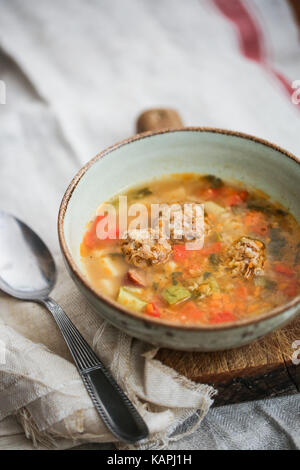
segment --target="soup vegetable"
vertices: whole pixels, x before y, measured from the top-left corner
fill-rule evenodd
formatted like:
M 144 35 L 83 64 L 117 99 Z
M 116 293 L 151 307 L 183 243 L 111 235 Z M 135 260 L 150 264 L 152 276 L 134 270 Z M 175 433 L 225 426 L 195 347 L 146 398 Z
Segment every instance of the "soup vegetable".
M 117 239 L 111 239 L 109 234 L 101 241 L 97 235 L 97 224 L 107 216 L 97 216 L 88 225 L 81 244 L 81 259 L 87 277 L 97 291 L 110 297 L 128 309 L 137 312 L 142 316 L 156 318 L 180 324 L 198 324 L 213 325 L 257 316 L 277 306 L 284 304 L 300 293 L 300 228 L 293 216 L 278 204 L 270 201 L 267 195 L 258 190 L 246 188 L 239 184 L 225 181 L 213 175 L 181 174 L 162 178 L 132 189 L 126 193 L 129 205 L 137 202 L 145 204 L 150 213 L 151 204 L 188 204 L 194 218 L 194 204 L 204 204 L 204 244 L 202 249 L 187 250 L 186 240 L 173 238 L 170 224 L 170 239 L 146 237 L 146 233 L 125 232 L 123 240 L 118 237 L 118 226 L 116 231 Z M 110 201 L 118 211 L 118 196 Z M 157 226 L 162 224 L 158 217 Z

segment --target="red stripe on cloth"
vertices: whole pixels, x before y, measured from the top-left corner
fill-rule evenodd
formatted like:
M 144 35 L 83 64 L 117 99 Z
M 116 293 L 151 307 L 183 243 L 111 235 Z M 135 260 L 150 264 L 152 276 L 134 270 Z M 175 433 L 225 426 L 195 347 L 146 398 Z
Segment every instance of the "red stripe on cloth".
M 273 69 L 267 62 L 265 54 L 264 41 L 263 34 L 255 20 L 255 19 L 249 12 L 241 0 L 212 0 L 214 3 L 224 16 L 234 24 L 237 30 L 241 50 L 244 56 L 249 59 L 257 62 L 261 65 L 277 79 L 281 83 L 291 99 L 291 97 L 295 90 L 293 89 L 289 80 L 280 73 Z
M 263 42 L 262 34 L 242 3 L 238 0 L 214 0 L 214 2 L 219 9 L 224 15 L 228 19 L 236 26 L 239 37 L 240 47 L 245 57 L 259 62 L 263 62 L 264 58 L 263 50 L 262 46 Z

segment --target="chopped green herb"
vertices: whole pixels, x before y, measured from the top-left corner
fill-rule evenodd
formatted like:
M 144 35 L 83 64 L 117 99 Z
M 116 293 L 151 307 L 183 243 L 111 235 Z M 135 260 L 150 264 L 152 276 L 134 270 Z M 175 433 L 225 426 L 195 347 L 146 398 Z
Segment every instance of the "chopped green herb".
M 269 214 L 270 212 L 270 208 L 266 205 L 264 205 L 254 200 L 249 199 L 247 203 L 247 208 L 250 210 L 257 211 Z
M 197 289 L 193 293 L 196 297 L 200 297 L 198 296 L 204 297 L 212 295 L 212 294 L 220 291 L 220 289 L 218 283 L 214 277 L 210 277 L 208 281 L 199 285 Z
M 178 283 L 178 279 L 177 281 L 178 277 L 180 277 L 182 274 L 182 272 L 172 272 L 171 276 L 172 280 L 172 284 L 175 285 L 179 284 Z
M 196 300 L 200 298 L 198 297 L 203 297 L 203 295 L 198 291 L 195 291 L 191 292 L 191 298 L 192 300 Z
M 284 217 L 288 215 L 289 214 L 285 211 L 281 209 L 276 209 L 275 211 L 277 215 L 283 216 Z
M 115 197 L 108 202 L 113 205 L 116 209 L 119 207 L 119 196 Z
M 215 253 L 211 253 L 209 256 L 209 260 L 210 264 L 214 265 L 212 266 L 217 266 L 219 264 L 220 260 L 219 256 Z
M 222 180 L 214 175 L 205 175 L 204 178 L 209 182 L 211 187 L 214 188 L 219 188 L 223 186 L 224 184 Z
M 204 272 L 203 276 L 203 280 L 205 280 L 211 276 L 211 273 L 209 272 Z
M 276 286 L 277 286 L 276 282 L 268 279 L 266 279 L 265 284 L 265 288 L 267 288 L 269 290 L 275 290 Z
M 210 240 L 213 242 L 222 241 L 222 238 L 220 233 L 218 232 L 212 232 L 212 234 L 210 236 Z
M 152 194 L 152 191 L 147 187 L 143 187 L 145 188 L 142 188 L 132 192 L 130 195 L 133 199 L 140 199 L 144 197 L 148 196 Z
M 269 290 L 275 290 L 276 286 L 277 286 L 276 282 L 267 278 L 263 276 L 257 276 L 254 280 L 256 286 L 258 286 L 263 287 Z
M 211 277 L 208 282 L 209 282 L 210 285 L 213 292 L 213 293 L 216 292 L 220 292 L 219 284 L 218 284 L 217 280 L 213 277 Z
M 249 199 L 247 203 L 247 208 L 250 210 L 258 211 L 264 213 L 268 215 L 273 215 L 286 216 L 289 214 L 283 210 L 279 208 L 274 208 L 274 207 L 252 199 L 253 200 Z

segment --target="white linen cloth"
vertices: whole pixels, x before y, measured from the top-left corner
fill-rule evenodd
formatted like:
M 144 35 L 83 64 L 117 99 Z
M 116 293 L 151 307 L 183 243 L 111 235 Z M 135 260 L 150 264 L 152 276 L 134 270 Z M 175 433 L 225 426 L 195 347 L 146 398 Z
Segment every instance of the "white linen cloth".
M 235 29 L 220 12 L 212 0 L 164 0 L 160 3 L 143 0 L 104 0 L 100 1 L 66 0 L 62 2 L 9 0 L 0 0 L 0 79 L 6 83 L 6 105 L 0 105 L 0 192 L 1 208 L 19 216 L 39 233 L 54 253 L 59 270 L 59 279 L 53 295 L 106 364 L 143 414 L 152 432 L 151 442 L 144 446 L 155 448 L 165 445 L 172 448 L 299 448 L 299 396 L 210 410 L 199 430 L 176 444 L 167 438 L 177 427 L 177 438 L 195 429 L 211 405 L 213 389 L 204 385 L 195 386 L 154 360 L 148 346 L 127 336 L 102 322 L 77 291 L 62 265 L 56 234 L 57 211 L 65 188 L 79 167 L 100 150 L 134 132 L 134 122 L 138 113 L 148 107 L 166 106 L 178 109 L 186 125 L 202 125 L 236 129 L 266 138 L 299 155 L 299 107 L 292 104 L 281 83 L 258 63 L 246 59 L 239 50 Z M 73 365 L 63 340 L 50 315 L 38 305 L 17 301 L 0 294 L 0 338 L 7 346 L 6 364 L 1 364 L 0 387 L 0 437 L 21 432 L 11 415 L 17 412 L 27 435 L 45 445 L 70 446 L 77 442 L 108 442 L 113 439 L 97 415 Z M 299 40 L 297 28 L 287 3 L 281 0 L 263 1 L 254 0 L 245 4 L 263 27 L 265 46 L 270 64 L 292 81 L 300 79 Z M 262 444 L 257 438 L 257 425 L 266 439 Z M 252 420 L 244 419 L 250 412 Z

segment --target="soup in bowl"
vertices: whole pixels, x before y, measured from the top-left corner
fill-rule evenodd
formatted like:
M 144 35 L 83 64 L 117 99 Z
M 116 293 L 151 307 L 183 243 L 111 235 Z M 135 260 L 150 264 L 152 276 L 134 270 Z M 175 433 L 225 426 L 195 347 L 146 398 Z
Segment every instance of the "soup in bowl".
M 71 183 L 63 199 L 59 216 L 59 237 L 65 260 L 76 283 L 99 313 L 111 323 L 132 335 L 152 343 L 178 349 L 207 351 L 232 348 L 248 343 L 290 320 L 298 313 L 300 288 L 299 279 L 300 240 L 298 190 L 300 179 L 299 163 L 293 156 L 267 142 L 237 133 L 209 129 L 194 128 L 140 135 L 119 144 L 98 155 L 81 170 Z
M 182 325 L 212 325 L 257 317 L 263 313 L 286 303 L 300 293 L 300 228 L 294 217 L 278 204 L 269 201 L 268 197 L 260 191 L 247 189 L 244 185 L 231 184 L 214 175 L 180 174 L 161 178 L 130 190 L 99 207 L 96 216 L 90 221 L 81 243 L 81 260 L 85 275 L 98 293 L 106 295 L 121 305 L 146 317 L 150 316 Z M 126 227 L 120 234 L 121 212 L 122 201 L 126 203 L 125 223 Z M 199 215 L 195 211 L 199 203 Z

